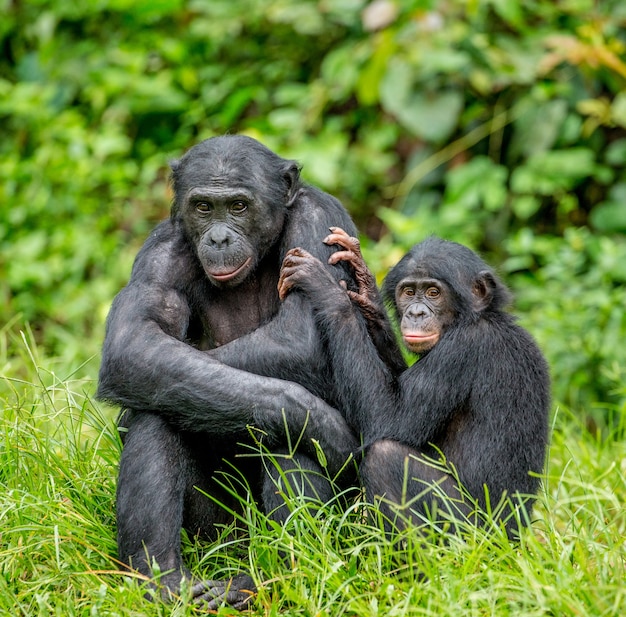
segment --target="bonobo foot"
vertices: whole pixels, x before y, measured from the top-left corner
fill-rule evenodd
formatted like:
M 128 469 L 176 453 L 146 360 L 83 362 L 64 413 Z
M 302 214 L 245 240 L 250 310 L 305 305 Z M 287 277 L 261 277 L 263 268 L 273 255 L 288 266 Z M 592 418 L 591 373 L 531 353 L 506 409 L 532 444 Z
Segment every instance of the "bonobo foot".
M 209 580 L 196 583 L 191 588 L 195 604 L 202 604 L 207 610 L 217 610 L 222 604 L 227 604 L 238 610 L 246 608 L 256 594 L 257 589 L 251 577 L 246 574 L 242 573 L 229 579 L 223 580 Z

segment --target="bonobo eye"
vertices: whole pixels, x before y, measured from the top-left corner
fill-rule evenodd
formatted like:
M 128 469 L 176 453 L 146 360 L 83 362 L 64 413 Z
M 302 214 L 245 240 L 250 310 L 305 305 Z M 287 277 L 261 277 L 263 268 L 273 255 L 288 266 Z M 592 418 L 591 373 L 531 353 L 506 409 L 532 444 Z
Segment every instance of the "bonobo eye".
M 433 299 L 434 299 L 440 296 L 441 292 L 440 291 L 437 287 L 429 287 L 426 291 L 425 293 L 426 297 Z
M 243 201 L 239 200 L 232 203 L 230 208 L 231 212 L 235 214 L 239 214 L 244 212 L 248 209 L 248 204 Z
M 415 295 L 415 291 L 414 288 L 410 287 L 404 287 L 402 291 L 403 295 L 408 296 L 413 296 Z
M 196 202 L 195 205 L 196 210 L 201 213 L 206 213 L 210 212 L 212 208 L 210 204 L 206 202 Z

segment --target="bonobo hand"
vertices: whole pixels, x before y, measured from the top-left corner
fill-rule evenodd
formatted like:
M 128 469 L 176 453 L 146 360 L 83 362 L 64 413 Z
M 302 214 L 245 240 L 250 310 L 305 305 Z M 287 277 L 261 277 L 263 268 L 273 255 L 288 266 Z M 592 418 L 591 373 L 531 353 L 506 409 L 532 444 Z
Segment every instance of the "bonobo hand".
M 283 301 L 289 292 L 296 289 L 304 293 L 315 308 L 322 311 L 342 314 L 351 310 L 351 303 L 346 291 L 345 287 L 336 282 L 332 275 L 322 262 L 303 249 L 298 247 L 288 251 L 284 259 L 280 273 L 278 288 L 279 296 Z
M 295 383 L 290 383 L 283 391 L 286 406 L 281 410 L 261 410 L 254 422 L 257 426 L 273 439 L 283 443 L 287 440 L 293 444 L 298 443 L 311 456 L 315 458 L 318 453 L 318 446 L 322 451 L 326 460 L 326 466 L 328 473 L 334 476 L 344 468 L 347 462 L 359 446 L 359 442 L 348 425 L 343 415 L 337 410 L 327 404 L 321 399 L 313 395 L 309 391 Z M 290 432 L 286 437 L 284 431 Z
M 357 238 L 351 236 L 339 227 L 330 227 L 331 234 L 322 241 L 328 245 L 337 245 L 344 250 L 333 253 L 327 263 L 334 265 L 341 261 L 348 262 L 353 270 L 358 288 L 358 292 L 348 290 L 347 293 L 350 298 L 358 307 L 367 319 L 376 321 L 381 319 L 381 311 L 384 312 L 376 284 L 375 278 L 369 270 L 363 258 L 360 248 L 360 243 Z

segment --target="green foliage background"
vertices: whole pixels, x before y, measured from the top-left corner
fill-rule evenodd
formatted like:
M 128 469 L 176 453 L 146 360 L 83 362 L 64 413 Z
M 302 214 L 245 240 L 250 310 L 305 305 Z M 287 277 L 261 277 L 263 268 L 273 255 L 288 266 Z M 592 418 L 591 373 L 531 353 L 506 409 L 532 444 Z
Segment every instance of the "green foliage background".
M 209 546 L 185 540 L 182 547 L 196 576 L 221 577 L 245 567 L 262 585 L 253 615 L 623 615 L 626 518 L 626 316 L 626 3 L 622 0 L 78 0 L 0 0 L 0 406 L 0 615 L 196 615 L 199 610 L 184 598 L 173 606 L 147 603 L 137 582 L 120 574 L 115 558 L 114 481 L 120 446 L 111 410 L 93 400 L 105 320 L 112 298 L 128 278 L 133 258 L 152 227 L 169 212 L 168 163 L 198 141 L 217 134 L 243 132 L 304 165 L 303 177 L 341 198 L 361 228 L 365 256 L 380 278 L 413 243 L 432 233 L 471 245 L 497 267 L 516 294 L 516 312 L 547 354 L 554 381 L 555 430 L 532 526 L 518 547 L 498 531 L 473 530 L 440 546 L 408 534 L 391 544 L 377 526 L 365 522 L 358 504 L 348 512 L 325 506 L 318 514 L 296 502 L 288 524 L 280 529 L 243 498 L 246 515 Z
M 370 264 L 381 276 L 410 245 L 432 232 L 482 250 L 516 291 L 518 312 L 550 358 L 557 402 L 589 413 L 599 404 L 609 414 L 624 411 L 626 268 L 626 65 L 624 61 L 626 5 L 619 0 L 414 0 L 373 3 L 386 11 L 376 13 L 364 0 L 183 0 L 3 1 L 0 25 L 0 247 L 0 322 L 14 332 L 28 322 L 47 352 L 80 362 L 98 353 L 110 300 L 127 279 L 133 256 L 154 223 L 168 215 L 168 161 L 202 138 L 227 132 L 245 132 L 304 165 L 304 177 L 343 200 L 359 224 Z M 97 361 L 85 369 L 93 376 Z

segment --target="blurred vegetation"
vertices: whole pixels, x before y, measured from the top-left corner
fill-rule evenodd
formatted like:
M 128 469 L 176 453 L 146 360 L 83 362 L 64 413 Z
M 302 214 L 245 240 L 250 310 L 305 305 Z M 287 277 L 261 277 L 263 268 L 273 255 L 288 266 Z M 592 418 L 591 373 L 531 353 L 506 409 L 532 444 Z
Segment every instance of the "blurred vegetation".
M 169 213 L 168 162 L 200 139 L 227 132 L 246 132 L 283 155 L 301 160 L 305 178 L 341 198 L 363 231 L 366 257 L 381 276 L 411 244 L 432 233 L 469 244 L 498 266 L 517 295 L 517 310 L 546 353 L 552 366 L 556 402 L 601 419 L 624 412 L 626 359 L 626 164 L 626 4 L 621 0 L 283 0 L 100 0 L 89 2 L 0 0 L 0 203 L 0 324 L 15 332 L 29 323 L 39 344 L 77 366 L 93 355 L 97 359 L 82 370 L 94 376 L 109 302 L 128 277 L 134 255 L 152 226 Z

